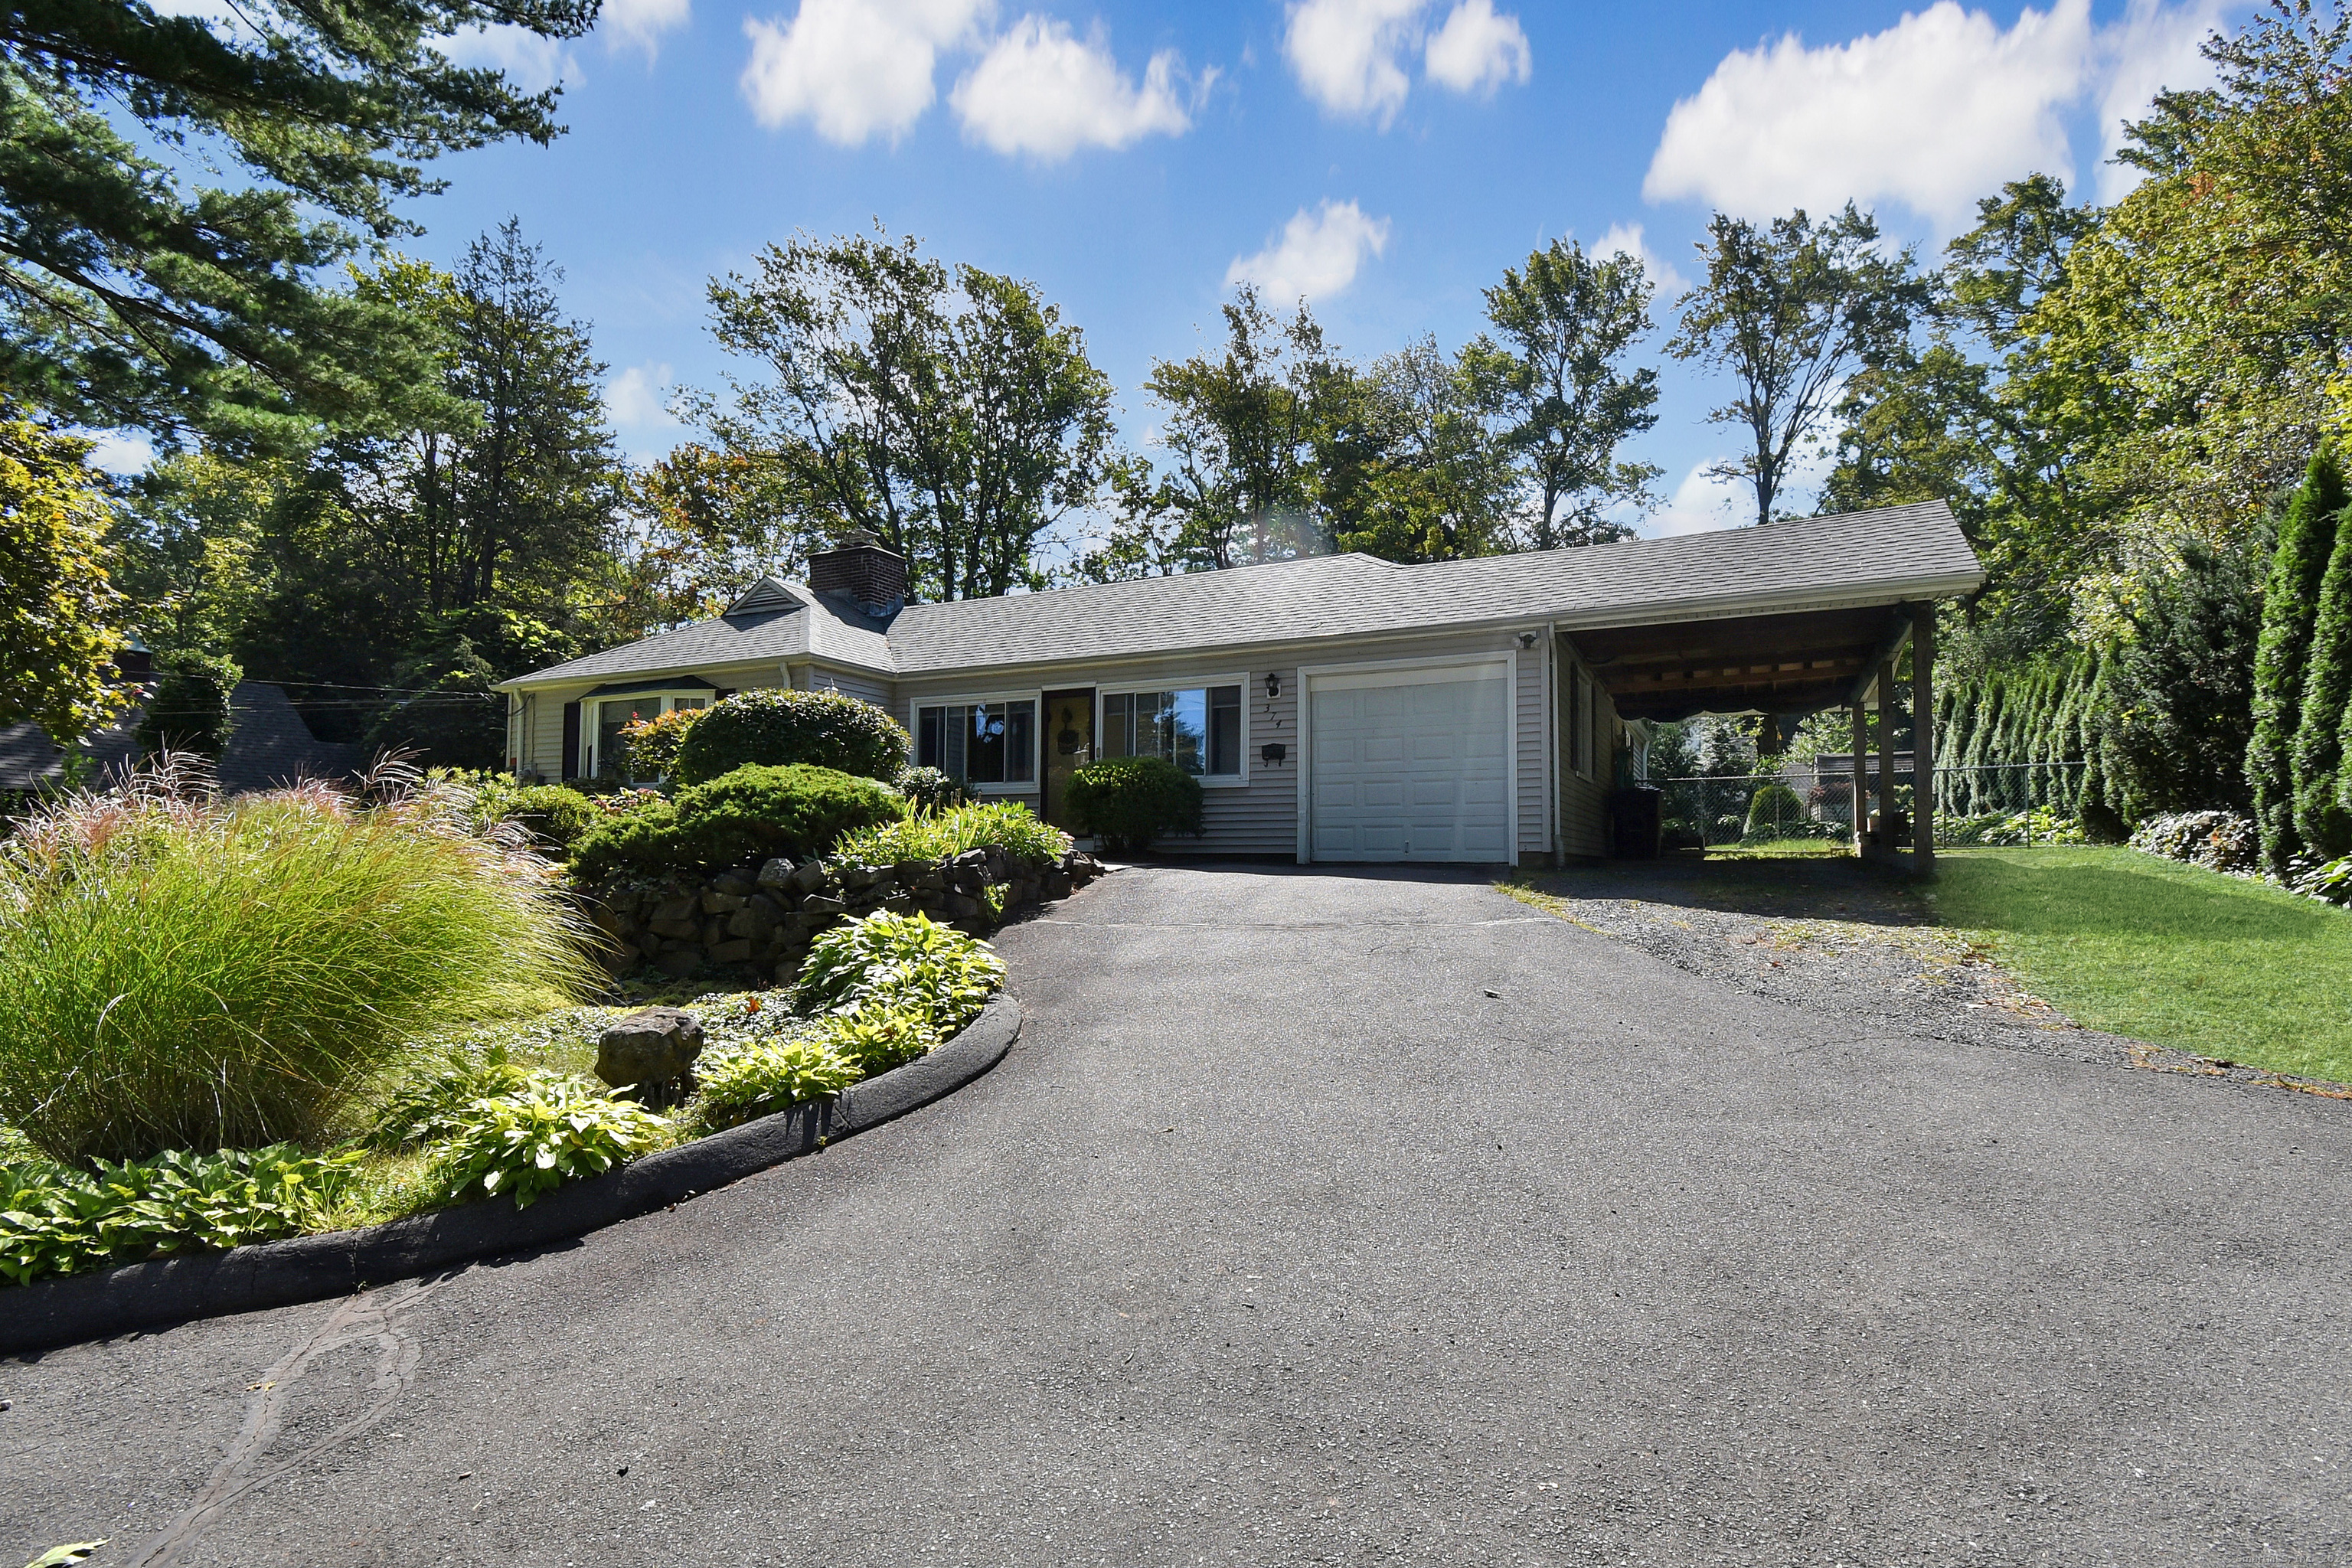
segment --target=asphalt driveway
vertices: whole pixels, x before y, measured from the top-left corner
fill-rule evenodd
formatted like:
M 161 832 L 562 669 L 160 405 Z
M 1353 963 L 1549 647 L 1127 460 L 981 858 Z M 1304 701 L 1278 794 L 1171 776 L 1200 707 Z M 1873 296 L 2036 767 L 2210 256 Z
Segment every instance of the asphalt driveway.
M 1229 868 L 1125 870 L 1001 940 L 1031 1021 L 1009 1059 L 951 1099 L 815 1156 L 561 1249 L 363 1297 L 0 1363 L 0 1563 L 64 1541 L 113 1537 L 96 1563 L 156 1562 L 159 1538 L 200 1564 L 913 1564 L 2339 1563 L 2352 1561 L 2352 1107 L 2302 1095 L 1881 1032 L 1710 983 L 1458 878 Z

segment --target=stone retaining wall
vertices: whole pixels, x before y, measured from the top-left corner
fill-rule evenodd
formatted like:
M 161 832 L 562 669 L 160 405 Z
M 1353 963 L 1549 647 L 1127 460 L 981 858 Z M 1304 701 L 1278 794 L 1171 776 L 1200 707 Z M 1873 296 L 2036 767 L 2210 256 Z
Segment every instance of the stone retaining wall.
M 680 979 L 713 967 L 747 966 L 772 971 L 780 984 L 792 979 L 814 936 L 832 926 L 878 909 L 923 913 L 974 935 L 986 935 L 1009 915 L 1038 903 L 1062 899 L 1105 870 L 1090 855 L 1074 850 L 1052 864 L 1019 860 L 992 845 L 945 859 L 872 868 L 779 858 L 698 879 L 618 882 L 582 892 L 589 917 L 614 945 L 603 958 L 616 974 L 646 963 Z

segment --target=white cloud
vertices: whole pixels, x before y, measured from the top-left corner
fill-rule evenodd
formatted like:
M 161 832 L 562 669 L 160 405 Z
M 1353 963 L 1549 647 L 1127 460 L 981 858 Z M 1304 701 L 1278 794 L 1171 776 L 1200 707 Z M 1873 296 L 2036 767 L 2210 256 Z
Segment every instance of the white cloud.
M 804 120 L 829 142 L 856 146 L 878 134 L 896 142 L 934 100 L 933 68 L 939 50 L 963 41 L 989 11 L 989 0 L 804 0 L 790 24 L 748 17 L 743 26 L 753 48 L 739 86 L 760 122 L 772 128 Z
M 1662 508 L 1637 521 L 1638 531 L 1643 537 L 1663 537 L 1732 528 L 1752 521 L 1753 493 L 1741 494 L 1743 488 L 1708 473 L 1717 458 L 1694 465 Z
M 1643 537 L 1662 537 L 1752 525 L 1755 516 L 1755 495 L 1751 481 L 1740 477 L 1723 478 L 1708 471 L 1726 458 L 1708 458 L 1693 465 L 1662 508 L 1633 521 Z M 1801 512 L 1813 504 L 1836 464 L 1835 450 L 1815 442 L 1801 447 L 1783 476 L 1776 501 L 1776 510 Z
M 2221 22 L 2228 7 L 2218 0 L 2194 0 L 2170 10 L 2158 0 L 2130 0 L 2124 20 L 2102 31 L 2105 81 L 2099 99 L 2103 155 L 2110 159 L 2123 144 L 2124 123 L 2142 118 L 2160 88 L 2189 90 L 2210 85 L 2215 79 L 2214 67 L 2199 53 L 2205 39 Z M 2141 178 L 2140 170 L 2110 163 L 2103 163 L 2096 179 L 2098 201 L 2109 204 L 2125 194 Z
M 1373 118 L 1385 127 L 1407 97 L 1411 83 L 1398 62 L 1399 53 L 1410 45 L 1428 0 L 1303 0 L 1290 8 L 1284 43 L 1285 53 L 1307 94 L 1327 110 L 1341 115 Z
M 2076 171 L 2061 114 L 2093 99 L 2106 126 L 2104 151 L 2113 152 L 2119 121 L 2137 115 L 2159 85 L 2197 86 L 2210 76 L 2195 47 L 2223 10 L 2218 0 L 2132 0 L 2125 18 L 2103 29 L 2093 25 L 2089 0 L 2054 0 L 2047 10 L 2024 9 L 2006 31 L 1985 13 L 1941 0 L 1884 31 L 1841 43 L 1809 48 L 1796 34 L 1726 57 L 1696 94 L 1675 104 L 1643 184 L 1649 200 L 1696 197 L 1743 218 L 1833 208 L 1846 201 L 1901 203 L 1948 233 L 1973 220 L 1975 201 L 2026 173 L 2049 172 L 2073 182 Z M 2128 171 L 2100 176 L 2103 188 L 2127 188 Z
M 673 383 L 672 368 L 665 363 L 627 367 L 607 384 L 603 396 L 607 420 L 621 429 L 640 430 L 677 427 L 679 422 L 668 412 L 665 392 Z
M 1295 0 L 1288 11 L 1283 50 L 1305 92 L 1326 110 L 1342 117 L 1370 119 L 1385 129 L 1409 95 L 1411 83 L 1402 57 L 1422 47 L 1428 78 L 1460 92 L 1489 92 L 1506 81 L 1526 81 L 1531 70 L 1531 51 L 1516 16 L 1495 13 L 1491 0 L 1459 0 L 1438 32 L 1428 34 L 1424 19 L 1433 0 Z
M 1099 29 L 1082 42 L 1065 24 L 1033 13 L 1018 20 L 959 82 L 950 99 L 970 137 L 1003 154 L 1027 153 L 1050 161 L 1064 159 L 1081 147 L 1120 148 L 1149 134 L 1181 135 L 1192 125 L 1186 103 L 1176 84 L 1181 63 L 1172 50 L 1162 50 L 1150 59 L 1140 89 L 1120 72 Z M 1213 70 L 1198 86 L 1204 90 Z
M 576 61 L 560 42 L 509 23 L 464 29 L 437 42 L 438 51 L 454 63 L 467 67 L 487 67 L 498 69 L 520 91 L 535 93 L 562 83 L 576 87 L 584 79 Z
M 1639 259 L 1661 297 L 1669 299 L 1688 288 L 1688 281 L 1676 268 L 1645 243 L 1643 225 L 1620 223 L 1612 226 L 1591 247 L 1590 254 L 1596 258 L 1624 255 Z
M 660 35 L 685 26 L 690 19 L 690 0 L 604 0 L 599 17 L 599 28 L 606 32 L 608 47 L 616 51 L 626 47 L 641 50 L 650 64 L 657 53 Z
M 1300 300 L 1319 300 L 1341 292 L 1353 281 L 1367 254 L 1377 256 L 1383 252 L 1391 229 L 1389 218 L 1366 218 L 1356 202 L 1335 203 L 1327 199 L 1315 213 L 1302 208 L 1288 220 L 1277 240 L 1255 255 L 1236 258 L 1227 268 L 1226 284 L 1254 283 L 1272 303 L 1286 307 Z
M 1531 73 L 1532 56 L 1528 43 L 1516 16 L 1496 14 L 1490 0 L 1460 0 L 1442 27 L 1428 39 L 1425 53 L 1427 76 L 1458 92 L 1490 94 L 1504 83 L 1526 83 Z

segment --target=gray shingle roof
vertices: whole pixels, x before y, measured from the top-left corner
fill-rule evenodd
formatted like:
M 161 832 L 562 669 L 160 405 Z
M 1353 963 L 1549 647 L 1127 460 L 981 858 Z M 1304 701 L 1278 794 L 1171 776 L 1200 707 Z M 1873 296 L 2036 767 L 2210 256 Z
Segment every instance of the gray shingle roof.
M 888 638 L 898 673 L 905 675 L 1007 664 L 1119 658 L 1161 652 L 1526 619 L 1574 619 L 1589 614 L 1654 619 L 1659 612 L 1804 598 L 1949 593 L 1981 581 L 1981 568 L 1947 507 L 1941 501 L 1686 536 L 1409 566 L 1351 554 L 978 601 L 908 606 L 892 624 Z
M 1811 602 L 1929 597 L 1969 590 L 1982 580 L 1981 567 L 1946 504 L 1935 501 L 1728 531 L 1422 565 L 1398 565 L 1357 553 L 987 599 L 906 606 L 883 631 L 856 611 L 790 584 L 813 611 L 706 622 L 522 678 L 534 682 L 636 673 L 803 654 L 903 676 L 1013 665 L 1087 661 L 1180 651 L 1534 619 L 1578 622 L 1654 620 Z
M 534 684 L 686 670 L 736 663 L 772 662 L 811 657 L 884 671 L 891 669 L 887 642 L 881 626 L 844 600 L 813 591 L 804 584 L 764 579 L 736 602 L 758 605 L 781 601 L 793 608 L 749 610 L 700 622 L 516 678 Z

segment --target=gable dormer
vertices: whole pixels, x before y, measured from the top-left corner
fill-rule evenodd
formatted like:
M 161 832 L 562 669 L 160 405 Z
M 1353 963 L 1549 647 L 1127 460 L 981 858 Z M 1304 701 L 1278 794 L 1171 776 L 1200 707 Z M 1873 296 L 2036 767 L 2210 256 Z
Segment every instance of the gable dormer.
M 759 615 L 794 610 L 803 607 L 801 601 L 793 595 L 785 584 L 772 575 L 763 575 L 742 593 L 723 613 L 727 616 Z

